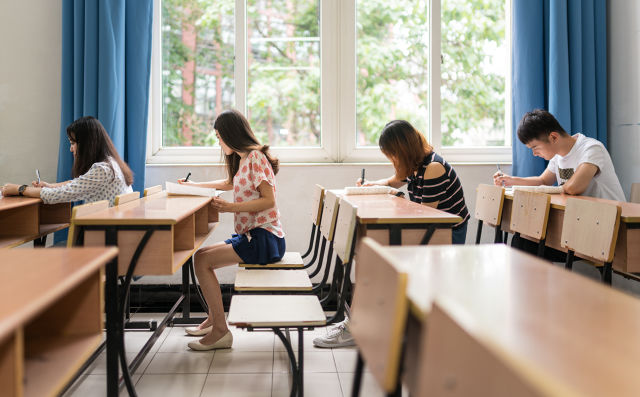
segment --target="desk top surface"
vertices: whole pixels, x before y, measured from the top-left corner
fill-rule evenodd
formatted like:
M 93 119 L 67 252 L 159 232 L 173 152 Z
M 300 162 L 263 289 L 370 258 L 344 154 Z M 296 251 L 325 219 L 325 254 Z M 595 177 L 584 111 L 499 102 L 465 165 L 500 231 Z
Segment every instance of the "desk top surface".
M 463 221 L 461 217 L 440 210 L 416 203 L 406 199 L 387 194 L 365 195 L 344 195 L 342 190 L 333 191 L 353 205 L 357 206 L 357 216 L 360 222 L 364 224 L 381 224 L 404 223 L 446 223 L 453 224 Z
M 640 359 L 640 312 L 640 300 L 597 282 L 501 244 L 490 245 L 456 246 L 382 247 L 392 262 L 409 274 L 408 293 L 413 314 L 427 317 L 434 299 L 443 304 L 466 329 L 514 366 L 539 380 L 575 391 L 580 395 L 628 395 L 630 390 L 640 391 L 640 379 L 637 375 L 637 366 Z
M 2 211 L 20 207 L 42 203 L 42 200 L 38 198 L 23 197 L 17 196 L 4 196 L 0 198 L 0 211 Z
M 566 205 L 567 198 L 577 198 L 591 201 L 600 202 L 621 206 L 621 221 L 628 223 L 640 223 L 640 204 L 636 203 L 624 202 L 585 196 L 575 196 L 564 194 L 551 194 L 551 207 L 557 209 L 564 210 Z M 505 198 L 511 200 L 513 199 L 513 193 L 510 192 L 505 193 Z
M 139 225 L 164 224 L 171 225 L 176 223 L 208 204 L 212 200 L 210 197 L 190 196 L 167 196 L 164 192 L 147 197 L 104 210 L 83 216 L 76 217 L 73 222 L 78 225 Z
M 76 285 L 80 283 L 117 255 L 117 248 L 109 247 L 91 248 L 58 248 L 16 249 L 0 249 L 0 279 L 5 281 L 5 286 L 0 289 L 0 340 L 32 318 L 36 316 L 52 302 L 62 296 Z

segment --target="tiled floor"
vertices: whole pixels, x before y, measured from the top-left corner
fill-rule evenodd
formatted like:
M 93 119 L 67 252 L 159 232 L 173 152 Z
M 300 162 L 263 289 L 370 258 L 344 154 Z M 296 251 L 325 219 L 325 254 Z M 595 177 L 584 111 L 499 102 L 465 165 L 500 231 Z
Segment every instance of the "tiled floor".
M 194 337 L 186 336 L 182 327 L 168 327 L 163 333 L 132 378 L 139 396 L 153 396 L 210 397 L 289 396 L 291 382 L 288 357 L 280 340 L 270 332 L 249 332 L 238 329 L 232 329 L 234 336 L 234 348 L 209 352 L 191 352 L 186 345 Z M 339 397 L 350 396 L 356 357 L 356 352 L 354 348 L 331 349 L 313 348 L 312 338 L 326 333 L 326 328 L 319 328 L 305 333 L 304 350 L 304 372 L 305 396 Z M 84 397 L 106 396 L 104 353 L 72 387 L 65 396 Z M 130 331 L 126 335 L 126 348 L 131 361 L 151 333 Z M 369 373 L 365 373 L 360 396 L 384 396 Z M 162 315 L 152 314 L 137 315 L 141 319 L 160 319 Z M 297 355 L 297 331 L 290 335 Z M 121 395 L 128 394 L 124 390 Z

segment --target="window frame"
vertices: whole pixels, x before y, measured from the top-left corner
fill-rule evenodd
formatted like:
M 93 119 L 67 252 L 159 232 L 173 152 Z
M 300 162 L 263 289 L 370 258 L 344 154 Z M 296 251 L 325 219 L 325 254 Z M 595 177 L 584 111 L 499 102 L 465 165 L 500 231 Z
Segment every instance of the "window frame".
M 320 5 L 321 101 L 321 143 L 319 147 L 275 147 L 270 150 L 285 163 L 341 163 L 384 162 L 388 161 L 377 147 L 357 147 L 356 142 L 356 23 L 356 0 L 319 0 Z M 427 138 L 437 152 L 441 153 L 449 162 L 464 163 L 511 163 L 511 156 L 511 95 L 507 95 L 511 90 L 511 6 L 509 0 L 505 0 L 505 40 L 507 44 L 509 62 L 505 84 L 505 129 L 506 145 L 497 147 L 441 147 L 440 89 L 441 77 L 440 62 L 430 62 L 434 59 L 440 59 L 441 43 L 441 0 L 429 0 L 429 88 L 429 129 Z M 154 15 L 149 102 L 146 164 L 220 164 L 222 159 L 220 147 L 162 147 L 162 50 L 161 41 L 162 29 L 161 0 L 154 0 Z M 246 114 L 247 71 L 246 56 L 246 0 L 235 0 L 235 64 L 234 71 L 236 108 Z

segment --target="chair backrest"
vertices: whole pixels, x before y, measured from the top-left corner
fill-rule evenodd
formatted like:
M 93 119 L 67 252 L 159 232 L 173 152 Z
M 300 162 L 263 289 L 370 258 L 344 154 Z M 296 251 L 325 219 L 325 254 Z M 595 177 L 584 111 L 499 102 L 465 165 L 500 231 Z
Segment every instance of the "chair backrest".
M 160 192 L 162 191 L 162 186 L 160 185 L 157 185 L 144 189 L 143 193 L 143 197 L 147 197 Z
M 74 221 L 76 217 L 87 215 L 96 212 L 109 208 L 109 203 L 106 199 L 101 201 L 99 201 L 76 206 L 72 208 L 71 223 L 69 229 L 68 237 L 67 242 L 67 247 L 72 247 L 74 240 L 74 234 L 75 228 Z
M 640 203 L 640 183 L 632 183 L 631 188 L 630 196 L 630 200 L 629 201 L 633 203 Z
M 540 240 L 546 238 L 546 232 L 550 207 L 550 195 L 542 193 L 538 193 L 527 191 L 515 190 L 514 192 L 510 222 L 510 228 L 515 232 Z
M 504 198 L 504 187 L 485 184 L 480 184 L 477 189 L 475 213 L 475 218 L 493 226 L 500 225 Z
M 409 387 L 412 396 L 418 397 L 441 396 L 483 396 L 502 397 L 519 396 L 528 397 L 550 395 L 549 390 L 542 390 L 518 371 L 519 367 L 492 348 L 485 338 L 474 333 L 473 322 L 458 321 L 453 315 L 457 311 L 440 301 L 435 301 L 428 317 L 428 327 L 424 327 L 420 339 L 417 367 L 414 371 L 417 375 Z
M 325 189 L 321 185 L 317 184 L 314 187 L 312 202 L 312 209 L 313 223 L 317 226 L 321 224 L 321 220 L 323 208 L 324 195 Z
M 408 301 L 406 292 L 408 280 L 407 274 L 399 272 L 384 255 L 381 251 L 382 246 L 370 238 L 365 237 L 361 240 L 358 250 L 358 264 L 367 268 L 359 271 L 351 309 L 351 314 L 349 327 L 364 360 L 376 380 L 385 392 L 390 393 L 395 390 L 399 373 L 403 339 L 408 312 Z
M 573 251 L 579 256 L 584 256 L 607 263 L 613 260 L 620 221 L 621 207 L 618 205 L 576 198 L 569 198 L 566 202 L 561 238 L 562 246 Z
M 325 191 L 322 213 L 320 225 L 320 229 L 322 234 L 328 241 L 332 241 L 334 237 L 335 227 L 337 215 L 338 213 L 339 199 L 336 194 L 328 190 Z
M 353 239 L 355 234 L 356 224 L 357 207 L 354 206 L 345 200 L 341 199 L 339 205 L 339 210 L 335 225 L 334 242 L 334 248 L 338 257 L 345 263 L 349 262 L 351 258 L 353 246 Z
M 115 197 L 114 205 L 117 206 L 140 198 L 140 194 L 138 191 L 134 191 L 134 192 L 122 194 Z

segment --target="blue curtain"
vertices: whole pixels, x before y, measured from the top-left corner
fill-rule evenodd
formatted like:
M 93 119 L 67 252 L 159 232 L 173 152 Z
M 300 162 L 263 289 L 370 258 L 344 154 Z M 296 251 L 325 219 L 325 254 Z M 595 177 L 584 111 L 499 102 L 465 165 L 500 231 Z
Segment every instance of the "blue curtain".
M 144 190 L 146 148 L 146 140 L 152 34 L 153 0 L 62 0 L 62 50 L 61 115 L 60 138 L 57 181 L 70 180 L 73 161 L 65 128 L 76 119 L 85 116 L 93 116 L 99 119 L 109 134 L 123 160 L 128 163 L 134 174 L 133 190 L 140 191 Z M 65 241 L 67 232 L 56 233 L 54 242 Z
M 513 167 L 512 175 L 523 176 L 539 175 L 547 167 L 544 159 L 533 157 L 529 149 L 519 141 L 516 134 L 518 123 L 525 113 L 537 108 L 546 109 L 554 115 L 567 132 L 571 134 L 579 132 L 599 140 L 606 146 L 607 138 L 606 32 L 606 0 L 513 0 L 512 43 L 513 47 L 512 72 Z
M 60 143 L 57 177 L 58 182 L 70 179 L 73 162 L 66 133 L 66 127 L 77 118 L 90 115 L 98 118 L 105 127 L 123 160 L 128 163 L 134 174 L 133 190 L 140 191 L 144 188 L 146 149 L 146 141 L 153 11 L 153 0 L 64 0 L 62 10 L 62 87 Z

